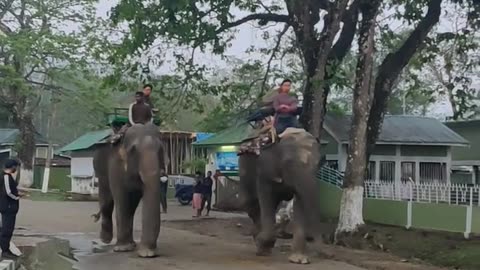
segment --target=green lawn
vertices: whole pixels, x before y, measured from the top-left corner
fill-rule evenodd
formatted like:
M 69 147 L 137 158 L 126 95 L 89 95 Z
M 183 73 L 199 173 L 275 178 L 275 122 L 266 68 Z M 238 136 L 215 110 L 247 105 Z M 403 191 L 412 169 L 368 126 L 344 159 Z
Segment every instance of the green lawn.
M 31 191 L 33 192 L 29 192 L 27 199 L 29 199 L 33 201 L 65 201 L 67 196 L 66 195 L 65 193 L 43 193 L 39 191 Z

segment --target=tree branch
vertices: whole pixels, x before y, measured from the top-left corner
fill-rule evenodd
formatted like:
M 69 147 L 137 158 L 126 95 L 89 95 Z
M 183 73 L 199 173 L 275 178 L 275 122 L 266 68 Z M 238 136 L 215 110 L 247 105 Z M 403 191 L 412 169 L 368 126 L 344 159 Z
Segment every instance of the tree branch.
M 12 34 L 13 32 L 7 25 L 0 21 L 0 32 L 2 32 L 6 35 L 8 36 Z
M 358 11 L 360 0 L 354 0 L 354 1 L 349 8 L 344 14 L 343 20 L 344 24 L 339 38 L 335 44 L 329 56 L 330 61 L 342 62 L 342 61 L 349 51 L 353 42 L 357 27 L 359 15 Z
M 388 100 L 391 93 L 393 84 L 397 79 L 401 72 L 408 63 L 415 53 L 419 51 L 424 44 L 424 42 L 432 28 L 438 23 L 441 13 L 441 8 L 442 0 L 430 0 L 428 4 L 428 9 L 427 13 L 422 19 L 404 43 L 396 52 L 388 54 L 379 68 L 379 72 L 377 76 L 374 92 L 374 98 L 370 112 L 370 116 L 368 122 L 367 145 L 368 154 L 369 156 L 372 152 L 381 129 Z
M 244 17 L 236 21 L 228 23 L 216 30 L 216 34 L 222 33 L 223 32 L 227 30 L 238 26 L 250 21 L 256 21 L 254 20 L 265 22 L 273 22 L 286 23 L 290 24 L 291 23 L 290 19 L 288 15 L 275 14 L 269 13 L 260 13 L 258 14 L 252 14 Z
M 260 95 L 259 93 L 259 97 L 263 96 L 265 89 L 266 82 L 271 68 L 271 64 L 281 44 L 281 41 L 283 37 L 287 32 L 290 27 L 291 26 L 287 24 L 278 36 L 278 39 L 276 44 L 271 55 L 267 65 L 267 69 L 265 73 L 262 85 Z

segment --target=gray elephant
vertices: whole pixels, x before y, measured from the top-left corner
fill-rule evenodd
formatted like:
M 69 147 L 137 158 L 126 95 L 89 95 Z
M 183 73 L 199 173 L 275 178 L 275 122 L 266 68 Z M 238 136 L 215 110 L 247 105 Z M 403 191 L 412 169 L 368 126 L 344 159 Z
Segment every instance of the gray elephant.
M 306 252 L 307 236 L 315 236 L 319 223 L 319 216 L 317 195 L 318 189 L 315 179 L 320 160 L 320 146 L 317 140 L 310 134 L 306 132 L 301 132 L 283 137 L 280 141 L 268 147 L 264 148 L 258 156 L 254 154 L 244 154 L 239 156 L 240 184 L 244 207 L 254 224 L 254 237 L 257 248 L 257 255 L 262 256 L 270 255 L 276 241 L 275 216 L 278 205 L 283 201 L 288 201 L 295 197 L 293 204 L 293 237 L 292 254 L 289 258 L 291 263 L 306 264 L 310 262 Z
M 98 178 L 99 192 L 100 215 L 102 220 L 100 238 L 105 243 L 110 243 L 113 238 L 113 230 L 112 213 L 115 205 L 117 230 L 117 241 L 114 248 L 114 252 L 126 252 L 134 250 L 136 246 L 133 237 L 133 222 L 135 211 L 143 197 L 142 220 L 142 232 L 140 245 L 137 251 L 140 257 L 152 257 L 156 256 L 157 241 L 160 229 L 160 177 L 163 172 L 168 161 L 165 155 L 165 151 L 160 139 L 158 128 L 152 124 L 145 125 L 134 125 L 128 129 L 122 141 L 115 145 L 107 144 L 100 147 L 94 155 L 94 166 L 95 174 Z

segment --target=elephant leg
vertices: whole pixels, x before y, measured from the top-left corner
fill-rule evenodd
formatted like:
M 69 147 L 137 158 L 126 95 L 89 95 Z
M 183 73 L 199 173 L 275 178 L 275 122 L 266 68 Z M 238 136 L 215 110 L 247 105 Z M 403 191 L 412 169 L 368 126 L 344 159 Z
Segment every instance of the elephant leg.
M 112 217 L 114 206 L 114 201 L 112 195 L 108 186 L 108 178 L 103 179 L 102 177 L 99 177 L 99 197 L 100 213 L 102 221 L 101 222 L 101 228 L 100 237 L 102 242 L 107 244 L 111 242 L 113 238 L 113 222 Z
M 294 208 L 293 215 L 293 237 L 292 254 L 290 255 L 289 260 L 291 263 L 302 264 L 309 264 L 310 262 L 308 257 L 306 254 L 307 231 L 306 224 L 306 215 L 304 207 L 303 209 L 304 204 L 302 203 L 301 199 L 295 198 L 293 208 Z
M 269 256 L 274 246 L 276 241 L 275 222 L 275 216 L 279 201 L 275 196 L 273 192 L 271 184 L 267 182 L 271 180 L 265 180 L 267 183 L 259 183 L 258 188 L 259 201 L 260 209 L 260 220 L 261 228 L 260 233 L 256 236 L 257 254 L 259 256 Z M 261 181 L 265 179 L 260 180 Z
M 117 231 L 117 243 L 114 249 L 115 252 L 127 252 L 135 250 L 136 245 L 133 238 L 133 233 L 134 219 L 135 211 L 141 199 L 141 192 L 133 192 L 121 191 L 115 203 L 116 207 Z
M 160 211 L 160 181 L 154 177 L 148 181 L 144 181 L 145 185 L 143 196 L 142 221 L 142 234 L 140 246 L 138 250 L 138 256 L 146 258 L 155 257 L 156 255 L 157 242 L 160 230 L 160 218 L 161 220 Z
M 261 226 L 260 207 L 258 200 L 252 200 L 248 202 L 246 207 L 248 216 L 249 216 L 252 221 L 253 225 L 253 228 L 252 235 L 255 241 L 261 230 Z

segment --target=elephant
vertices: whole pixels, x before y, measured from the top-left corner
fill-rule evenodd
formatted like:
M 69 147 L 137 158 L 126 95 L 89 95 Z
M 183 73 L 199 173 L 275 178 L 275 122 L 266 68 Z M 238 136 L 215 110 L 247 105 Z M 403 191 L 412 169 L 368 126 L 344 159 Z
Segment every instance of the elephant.
M 164 172 L 168 159 L 165 155 L 165 149 L 160 139 L 158 128 L 152 124 L 136 124 L 129 128 L 121 141 L 116 144 L 105 144 L 99 147 L 95 153 L 93 162 L 95 174 L 98 178 L 101 225 L 100 239 L 105 243 L 110 243 L 113 238 L 113 227 L 112 216 L 115 205 L 115 212 L 117 228 L 117 241 L 114 248 L 114 252 L 126 252 L 133 251 L 136 247 L 133 237 L 133 222 L 136 209 L 143 198 L 142 219 L 142 232 L 140 244 L 137 252 L 140 257 L 148 258 L 156 256 L 157 241 L 160 229 L 160 177 Z
M 315 180 L 315 176 L 320 164 L 320 146 L 317 139 L 306 131 L 285 136 L 279 141 L 263 148 L 258 155 L 251 153 L 246 153 L 239 156 L 240 189 L 243 206 L 254 225 L 253 236 L 256 244 L 258 256 L 269 256 L 276 242 L 275 217 L 278 206 L 282 201 L 289 201 L 293 199 L 293 215 L 292 226 L 293 238 L 292 253 L 289 258 L 290 262 L 300 264 L 309 264 L 309 259 L 306 253 L 307 238 L 315 235 L 319 227 L 318 187 Z

